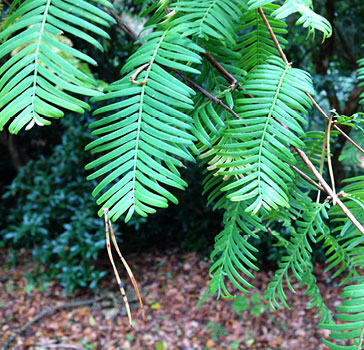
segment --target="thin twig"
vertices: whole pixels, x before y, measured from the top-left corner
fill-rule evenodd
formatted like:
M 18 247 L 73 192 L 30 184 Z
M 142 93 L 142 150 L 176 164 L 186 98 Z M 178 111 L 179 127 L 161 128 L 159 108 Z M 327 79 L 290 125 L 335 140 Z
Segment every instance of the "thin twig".
M 320 162 L 319 172 L 322 176 L 323 172 L 323 171 L 325 160 L 326 147 L 328 135 L 328 123 L 326 126 L 326 130 L 325 130 L 323 142 L 322 147 L 321 157 Z M 317 194 L 317 197 L 316 202 L 319 203 L 320 201 L 320 196 L 321 194 L 320 189 Z M 329 145 L 330 141 L 330 139 L 328 142 Z
M 32 325 L 44 317 L 52 314 L 59 309 L 80 307 L 91 304 L 109 298 L 106 296 L 101 296 L 93 299 L 82 300 L 66 303 L 54 306 L 44 310 L 37 315 L 23 326 L 15 332 L 15 334 L 6 340 L 3 345 L 3 350 L 7 350 L 9 345 L 22 333 Z
M 287 58 L 280 45 L 278 40 L 275 35 L 266 17 L 262 8 L 260 7 L 259 6 L 258 11 L 264 22 L 273 40 L 275 45 L 279 52 L 281 57 L 286 64 L 286 65 L 290 65 L 290 64 L 287 59 Z
M 328 122 L 327 129 L 327 141 L 326 139 L 327 145 L 327 157 L 328 167 L 331 183 L 332 189 L 335 194 L 335 195 L 333 198 L 333 205 L 336 205 L 336 195 L 335 182 L 332 165 L 331 159 L 330 142 L 330 134 L 332 126 L 332 113 L 331 115 Z
M 205 53 L 203 54 L 205 57 L 223 76 L 231 85 L 230 84 L 230 89 L 233 90 L 238 83 L 237 79 L 233 76 L 216 60 L 205 48 L 201 46 L 205 51 Z
M 362 225 L 355 217 L 345 205 L 337 196 L 330 187 L 312 163 L 307 156 L 303 151 L 296 147 L 294 147 L 295 149 L 298 153 L 309 169 L 317 179 L 320 183 L 327 194 L 331 196 L 332 198 L 336 198 L 336 202 L 337 204 L 344 213 L 352 222 L 357 228 L 358 229 L 360 233 L 364 235 L 364 228 Z
M 295 166 L 290 164 L 287 164 L 303 178 L 314 186 L 320 191 L 324 191 L 323 187 L 319 184 L 317 183 L 313 180 L 307 175 L 302 171 Z
M 333 124 L 333 128 L 339 132 L 345 139 L 354 145 L 360 152 L 364 154 L 364 149 L 361 147 L 353 140 L 335 123 Z M 327 115 L 318 104 L 310 94 L 306 92 L 306 95 L 309 97 L 313 104 L 317 109 L 325 118 L 327 120 L 329 120 L 329 116 L 327 116 Z
M 191 79 L 186 76 L 181 72 L 173 68 L 169 68 L 173 71 L 179 75 L 189 84 L 197 90 L 199 91 L 215 103 L 220 105 L 235 117 L 239 119 L 241 119 L 241 117 L 229 107 L 225 104 L 219 99 L 215 96 L 211 94 L 196 83 Z
M 109 13 L 114 17 L 117 22 L 117 23 L 122 30 L 127 34 L 135 41 L 139 40 L 140 38 L 125 22 L 122 18 L 122 17 L 118 15 L 116 11 L 111 9 L 108 9 Z

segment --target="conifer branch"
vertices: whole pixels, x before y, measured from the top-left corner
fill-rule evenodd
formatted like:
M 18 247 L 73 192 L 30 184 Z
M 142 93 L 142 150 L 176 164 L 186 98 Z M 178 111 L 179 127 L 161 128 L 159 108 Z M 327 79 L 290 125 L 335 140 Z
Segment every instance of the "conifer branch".
M 294 147 L 297 152 L 305 163 L 308 168 L 311 172 L 317 179 L 327 194 L 332 197 L 332 198 L 344 213 L 352 222 L 356 226 L 360 233 L 364 235 L 364 228 L 361 224 L 350 211 L 345 205 L 338 197 L 314 166 L 311 162 L 306 154 L 301 150 L 296 147 Z M 285 54 L 282 49 L 261 7 L 259 7 L 258 11 L 264 22 L 280 54 L 282 59 L 286 64 L 286 65 L 290 65 Z M 319 111 L 329 120 L 330 118 L 326 116 L 326 115 L 320 107 Z M 319 107 L 318 103 L 314 103 L 315 107 Z M 310 98 L 310 96 L 306 91 L 306 93 Z M 312 96 L 310 100 L 313 100 Z
M 220 105 L 235 117 L 241 120 L 240 116 L 218 98 L 211 94 L 200 86 L 191 79 L 184 75 L 183 73 L 176 69 L 168 67 L 168 68 L 176 73 L 190 85 L 215 103 Z M 113 10 L 109 10 L 110 14 L 114 17 L 118 24 L 121 29 L 132 38 L 136 41 L 141 39 L 124 21 L 121 16 L 120 16 Z M 224 70 L 224 76 L 230 83 L 233 88 L 238 81 L 232 76 L 209 54 L 206 58 L 222 73 Z M 139 82 L 139 84 L 145 83 L 144 80 L 143 82 Z M 213 64 L 212 61 L 215 63 Z
M 280 45 L 278 40 L 275 35 L 265 15 L 263 10 L 260 6 L 258 9 L 259 13 L 263 20 L 267 28 L 276 47 L 279 52 L 281 57 L 284 62 L 288 65 L 290 64 L 287 58 Z M 333 124 L 333 128 L 336 130 L 351 143 L 361 152 L 364 154 L 364 149 L 361 147 L 353 140 L 340 128 L 335 124 Z M 322 109 L 309 93 L 306 92 L 306 94 L 310 99 L 319 112 L 325 117 L 328 122 L 329 118 L 329 117 Z

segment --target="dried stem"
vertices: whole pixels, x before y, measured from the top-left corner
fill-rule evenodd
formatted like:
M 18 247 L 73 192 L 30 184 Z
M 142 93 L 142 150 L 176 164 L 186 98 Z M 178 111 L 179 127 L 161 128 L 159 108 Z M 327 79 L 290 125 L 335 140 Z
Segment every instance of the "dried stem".
M 138 298 L 141 310 L 144 322 L 146 322 L 146 317 L 142 300 L 136 280 L 133 274 L 131 269 L 126 261 L 123 257 L 120 251 L 113 229 L 112 225 L 110 220 L 108 220 L 109 225 L 111 234 L 112 241 L 117 252 L 127 272 L 132 283 Z
M 128 317 L 129 322 L 129 326 L 132 330 L 133 327 L 132 322 L 132 318 L 130 309 L 126 294 L 122 283 L 120 277 L 113 259 L 111 248 L 109 232 L 109 221 L 107 217 L 109 212 L 107 208 L 103 208 L 104 212 L 105 223 L 106 241 L 106 245 L 109 258 L 112 265 L 117 282 L 124 302 L 126 309 Z

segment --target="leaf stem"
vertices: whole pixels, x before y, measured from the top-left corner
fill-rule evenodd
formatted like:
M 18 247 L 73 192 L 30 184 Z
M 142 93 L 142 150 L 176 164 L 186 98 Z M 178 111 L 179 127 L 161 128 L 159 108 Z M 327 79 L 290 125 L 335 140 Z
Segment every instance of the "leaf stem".
M 212 66 L 216 68 L 231 85 L 230 84 L 230 89 L 233 90 L 238 83 L 237 79 L 228 72 L 203 46 L 200 46 L 206 51 L 205 54 L 203 54 L 207 60 L 211 63 Z
M 37 124 L 41 126 L 44 124 L 39 121 L 38 122 L 35 112 L 35 105 L 34 107 L 35 100 L 37 83 L 39 54 L 41 42 L 42 40 L 45 25 L 51 0 L 48 0 L 45 7 L 43 15 L 43 18 L 41 26 L 38 40 L 35 53 L 34 64 L 34 75 L 32 91 L 32 100 L 31 104 L 33 113 L 33 119 L 31 123 L 30 121 L 30 125 L 35 122 Z
M 320 191 L 324 191 L 323 187 L 319 184 L 313 180 L 307 175 L 302 171 L 295 166 L 290 164 L 288 164 L 291 168 L 292 169 L 295 171 L 303 178 L 314 186 Z

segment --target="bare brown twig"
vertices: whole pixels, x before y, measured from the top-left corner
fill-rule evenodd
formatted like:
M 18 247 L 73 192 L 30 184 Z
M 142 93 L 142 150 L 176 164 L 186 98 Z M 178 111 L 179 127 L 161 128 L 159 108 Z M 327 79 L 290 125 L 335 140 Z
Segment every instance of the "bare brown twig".
M 266 17 L 262 8 L 260 7 L 259 6 L 258 11 L 264 22 L 268 30 L 275 45 L 279 52 L 281 57 L 286 64 L 286 65 L 290 65 L 285 54 L 282 49 L 277 38 L 276 37 Z
M 303 178 L 317 188 L 318 190 L 323 191 L 324 191 L 323 187 L 319 184 L 317 183 L 313 180 L 307 175 L 302 171 L 295 166 L 294 165 L 288 164 L 291 168 L 295 171 Z

